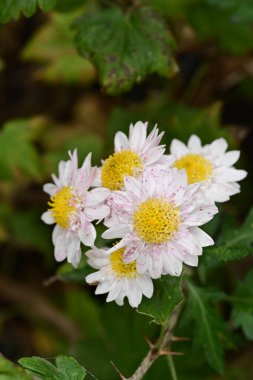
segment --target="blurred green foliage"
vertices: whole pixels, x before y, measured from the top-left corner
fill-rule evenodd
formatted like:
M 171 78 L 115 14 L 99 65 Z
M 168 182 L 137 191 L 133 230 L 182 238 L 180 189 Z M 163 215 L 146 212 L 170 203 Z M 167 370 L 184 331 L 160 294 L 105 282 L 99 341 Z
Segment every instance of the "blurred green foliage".
M 13 359 L 24 356 L 54 357 L 62 353 L 74 356 L 78 361 L 60 355 L 56 361 L 56 366 L 40 358 L 26 358 L 19 363 L 47 379 L 69 379 L 68 370 L 76 370 L 78 379 L 83 379 L 87 368 L 86 379 L 112 380 L 119 378 L 110 361 L 127 377 L 132 374 L 149 349 L 145 338 L 152 342 L 159 336 L 159 324 L 166 322 L 176 305 L 182 304 L 182 313 L 175 333 L 190 340 L 172 342 L 171 350 L 186 353 L 173 359 L 179 380 L 213 379 L 252 380 L 251 349 L 248 342 L 253 340 L 252 270 L 247 271 L 252 265 L 252 174 L 242 186 L 243 192 L 220 208 L 220 213 L 206 228 L 214 236 L 216 244 L 206 249 L 197 269 L 191 273 L 186 269 L 183 279 L 167 278 L 156 281 L 155 295 L 151 300 L 145 299 L 136 312 L 127 305 L 122 307 L 112 304 L 106 304 L 104 296 L 95 297 L 93 289 L 85 285 L 85 276 L 91 272 L 84 255 L 77 270 L 65 263 L 58 265 L 54 263 L 50 228 L 40 222 L 40 215 L 47 207 L 47 198 L 42 191 L 42 185 L 50 180 L 51 173 L 57 173 L 58 161 L 67 159 L 69 151 L 77 147 L 81 164 L 88 152 L 93 151 L 93 164 L 100 165 L 102 159 L 113 152 L 113 136 L 119 129 L 127 133 L 130 124 L 139 120 L 148 121 L 150 130 L 156 123 L 165 133 L 162 141 L 169 147 L 172 137 L 185 141 L 195 132 L 206 144 L 219 137 L 226 137 L 231 148 L 244 148 L 243 160 L 237 166 L 252 168 L 252 113 L 242 107 L 249 104 L 252 109 L 252 32 L 253 8 L 251 0 L 180 0 L 112 1 L 71 0 L 51 1 L 2 0 L 0 6 L 0 19 L 2 23 L 18 18 L 20 14 L 34 17 L 7 24 L 1 28 L 2 47 L 0 61 L 1 88 L 5 92 L 9 107 L 1 100 L 2 127 L 0 133 L 0 219 L 1 275 L 13 279 L 13 290 L 24 283 L 38 291 L 38 300 L 45 291 L 51 307 L 52 318 L 60 318 L 59 331 L 49 318 L 39 322 L 31 310 L 24 310 L 18 301 L 20 294 L 8 293 L 0 280 L 0 293 L 3 297 L 3 310 L 0 314 L 0 347 L 2 352 Z M 0 365 L 0 378 L 4 380 L 30 380 L 31 376 L 1 356 Z M 145 377 L 146 380 L 172 378 L 167 358 L 161 356 Z M 61 333 L 73 327 L 73 339 Z M 9 349 L 14 341 L 20 351 L 16 353 Z M 105 243 L 99 237 L 96 242 L 101 248 Z M 45 290 L 41 285 L 44 280 L 50 286 Z M 18 343 L 23 340 L 26 344 L 21 349 Z M 37 8 L 43 11 L 54 10 L 43 15 Z M 239 117 L 243 113 L 243 122 Z

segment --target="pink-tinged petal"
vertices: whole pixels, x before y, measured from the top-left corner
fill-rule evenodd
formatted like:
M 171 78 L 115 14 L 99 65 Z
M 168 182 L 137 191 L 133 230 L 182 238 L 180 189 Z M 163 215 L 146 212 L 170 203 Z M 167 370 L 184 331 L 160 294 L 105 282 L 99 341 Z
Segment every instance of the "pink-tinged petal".
M 217 207 L 213 205 L 214 206 L 198 206 L 195 210 L 185 217 L 184 223 L 189 226 L 198 226 L 206 223 L 211 220 L 216 213 L 218 213 L 218 211 Z
M 55 222 L 55 220 L 51 212 L 49 211 L 47 211 L 43 213 L 41 217 L 42 221 L 47 224 L 54 224 Z
M 135 197 L 140 197 L 141 191 L 142 190 L 141 186 L 141 182 L 137 179 L 133 177 L 127 176 L 124 177 L 124 182 L 125 190 L 132 195 L 137 196 Z
M 98 188 L 96 188 L 91 190 L 88 192 L 87 192 L 85 200 L 85 205 L 90 207 L 93 206 L 97 205 L 99 203 L 103 202 L 109 197 L 110 193 L 111 193 L 109 189 L 102 187 Z
M 162 146 L 158 146 L 151 149 L 150 150 L 148 153 L 148 156 L 147 153 L 143 159 L 145 165 L 150 165 L 155 163 L 159 161 L 164 153 L 165 151 L 165 150 L 164 146 L 160 145 Z
M 104 204 L 93 207 L 86 207 L 85 210 L 85 214 L 89 221 L 97 220 L 101 220 L 108 216 L 110 213 L 110 208 L 106 205 L 102 205 Z
M 129 149 L 129 142 L 127 136 L 122 132 L 117 132 L 115 136 L 114 142 L 115 152 L 118 152 L 124 150 Z
M 177 159 L 185 155 L 189 154 L 189 150 L 186 146 L 185 144 L 180 141 L 176 139 L 173 139 L 171 144 L 170 147 L 170 151 L 173 156 Z
M 177 173 L 174 180 L 173 179 L 173 184 L 171 187 L 172 190 L 173 188 L 173 193 L 171 194 L 171 198 L 176 206 L 177 206 L 181 204 L 185 193 L 187 189 L 188 184 L 187 183 L 187 175 L 184 169 L 177 172 Z
M 127 264 L 132 262 L 135 261 L 138 255 L 138 251 L 137 247 L 133 247 L 129 246 L 131 247 L 126 247 L 126 249 L 124 251 L 123 258 L 122 258 L 124 263 Z
M 79 237 L 81 241 L 84 245 L 92 247 L 94 244 L 96 237 L 96 230 L 92 223 L 87 223 L 85 227 L 78 230 Z
M 214 245 L 214 241 L 213 240 L 206 232 L 201 229 L 197 227 L 190 227 L 189 230 L 193 235 L 194 237 L 201 245 L 203 247 Z
M 56 244 L 58 239 L 62 239 L 65 238 L 66 234 L 66 230 L 62 229 L 59 225 L 56 225 L 53 230 L 52 236 L 52 240 L 54 245 Z
M 247 176 L 247 172 L 244 170 L 240 170 L 233 168 L 219 168 L 215 170 L 215 174 L 221 176 L 222 179 L 226 181 L 231 182 L 239 181 L 243 179 Z
M 138 152 L 142 149 L 145 143 L 147 131 L 147 123 L 144 123 L 140 121 L 136 123 L 135 124 L 131 129 L 130 127 L 129 140 L 129 144 L 131 149 Z
M 191 153 L 200 153 L 202 149 L 201 142 L 200 138 L 198 136 L 194 135 L 193 135 L 189 138 L 188 145 L 189 150 L 190 148 Z
M 129 234 L 129 226 L 127 225 L 123 225 L 118 227 L 110 228 L 102 234 L 102 238 L 107 239 L 111 239 L 120 238 L 124 237 L 128 232 Z

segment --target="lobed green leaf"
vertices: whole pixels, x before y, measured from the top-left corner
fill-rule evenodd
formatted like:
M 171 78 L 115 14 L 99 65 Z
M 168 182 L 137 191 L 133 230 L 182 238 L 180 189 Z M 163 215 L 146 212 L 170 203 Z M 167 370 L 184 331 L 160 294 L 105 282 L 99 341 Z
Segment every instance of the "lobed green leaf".
M 0 22 L 5 23 L 11 20 L 15 20 L 22 14 L 27 17 L 31 16 L 36 12 L 37 6 L 44 11 L 48 11 L 52 9 L 55 5 L 57 0 L 1 0 L 0 5 Z
M 32 379 L 31 375 L 27 374 L 24 370 L 16 366 L 11 362 L 5 358 L 1 355 L 0 356 L 0 379 L 3 380 L 32 380 Z
M 216 300 L 224 296 L 216 291 L 211 291 L 207 289 L 199 288 L 188 282 L 189 297 L 186 309 L 184 313 L 187 317 L 186 318 L 194 321 L 194 344 L 203 348 L 207 361 L 217 372 L 222 373 L 224 368 L 223 359 L 223 348 L 221 338 L 226 332 L 226 325 L 225 323 L 212 305 L 212 301 Z
M 86 371 L 73 357 L 69 357 L 64 355 L 59 355 L 61 356 L 57 356 L 55 360 L 56 366 L 49 362 L 49 361 L 39 357 L 30 357 L 22 358 L 19 360 L 19 364 L 26 369 L 36 374 L 40 379 L 45 380 L 83 380 L 86 376 Z
M 76 31 L 75 41 L 80 54 L 87 58 L 89 58 L 98 70 L 99 78 L 102 85 L 105 91 L 110 94 L 117 94 L 129 90 L 134 84 L 144 80 L 147 75 L 156 73 L 164 77 L 168 77 L 174 74 L 177 70 L 172 53 L 174 45 L 173 39 L 165 25 L 149 7 L 144 7 L 130 11 L 126 14 L 123 14 L 120 9 L 115 8 L 109 9 L 86 15 L 81 18 L 73 25 Z
M 174 310 L 184 299 L 183 293 L 181 287 L 181 283 L 182 277 L 164 276 L 156 281 L 154 293 L 151 299 L 144 298 L 138 310 L 139 313 L 144 314 L 152 318 L 155 323 L 160 324 L 164 324 L 169 318 L 171 314 Z
M 238 282 L 235 292 L 233 296 L 229 297 L 229 299 L 233 305 L 232 318 L 233 323 L 235 327 L 241 327 L 243 332 L 247 339 L 253 340 L 253 270 L 250 270 L 245 277 L 243 281 Z
M 203 262 L 207 262 L 226 263 L 230 261 L 238 260 L 248 255 L 253 253 L 253 209 L 251 209 L 245 221 L 240 228 L 234 226 L 230 228 L 227 228 L 226 223 L 221 232 L 220 242 L 211 247 L 206 248 L 205 253 L 203 257 Z

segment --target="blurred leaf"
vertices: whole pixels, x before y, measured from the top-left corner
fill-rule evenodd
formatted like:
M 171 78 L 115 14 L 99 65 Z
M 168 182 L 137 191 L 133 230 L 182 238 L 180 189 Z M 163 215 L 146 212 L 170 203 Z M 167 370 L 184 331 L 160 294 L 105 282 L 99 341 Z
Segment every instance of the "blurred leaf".
M 62 14 L 52 14 L 50 18 L 32 37 L 22 52 L 22 58 L 26 60 L 35 60 L 45 65 L 36 69 L 35 74 L 36 78 L 48 81 L 49 82 L 62 82 L 70 84 L 76 83 L 80 83 L 84 84 L 92 82 L 95 78 L 95 71 L 92 65 L 78 55 L 72 41 L 73 37 L 69 25 L 72 20 L 73 20 L 74 14 L 60 15 Z
M 51 239 L 51 233 L 49 229 L 40 220 L 40 214 L 35 210 L 31 210 L 24 212 L 18 211 L 16 210 L 9 219 L 9 222 L 12 236 L 15 237 L 15 243 L 25 247 L 34 248 L 34 246 L 37 250 L 46 254 L 52 250 Z
M 23 358 L 19 360 L 19 364 L 26 369 L 36 374 L 40 379 L 45 380 L 83 380 L 86 376 L 86 372 L 84 368 L 80 366 L 76 360 L 72 357 L 70 357 L 63 355 L 58 355 L 55 360 L 56 366 L 46 360 L 39 357 L 34 356 L 30 358 L 29 357 Z
M 205 1 L 211 5 L 213 5 L 225 9 L 230 9 L 232 13 L 232 20 L 238 22 L 253 22 L 253 4 L 252 0 L 242 0 L 244 1 L 238 0 L 207 0 Z
M 75 22 L 74 27 L 76 31 L 75 41 L 80 54 L 90 59 L 98 70 L 100 82 L 107 93 L 112 94 L 117 94 L 129 90 L 136 82 L 140 82 L 149 74 L 156 73 L 167 78 L 176 72 L 176 66 L 172 54 L 172 49 L 174 45 L 172 37 L 164 24 L 151 9 L 152 8 L 145 7 L 129 11 L 129 14 L 123 14 L 120 10 L 115 8 L 98 12 L 93 14 L 87 14 Z
M 19 119 L 11 121 L 4 125 L 4 126 L 0 133 L 0 168 L 3 179 L 11 179 L 20 169 L 34 178 L 39 178 L 41 171 L 38 153 L 32 143 L 34 136 L 34 129 L 38 127 L 32 123 L 32 120 Z
M 87 1 L 88 0 L 58 0 L 57 2 L 56 9 L 57 11 L 64 12 L 68 12 L 72 11 L 77 8 L 79 8 L 84 5 Z
M 187 306 L 184 312 L 185 318 L 188 320 L 192 320 L 195 322 L 194 337 L 194 344 L 203 348 L 208 362 L 216 371 L 222 373 L 224 368 L 223 359 L 223 347 L 221 341 L 222 334 L 226 333 L 226 325 L 220 316 L 216 311 L 211 302 L 223 297 L 218 291 L 210 291 L 207 289 L 199 288 L 189 283 L 188 282 L 189 296 Z
M 240 228 L 235 225 L 232 229 L 231 225 L 227 227 L 226 224 L 223 226 L 223 230 L 221 232 L 219 241 L 214 246 L 206 248 L 203 258 L 203 262 L 209 262 L 224 263 L 235 260 L 238 260 L 248 255 L 253 253 L 253 210 L 252 208 L 246 219 Z
M 253 270 L 250 270 L 242 281 L 238 282 L 234 295 L 228 298 L 233 305 L 232 319 L 235 327 L 241 327 L 246 338 L 253 341 Z
M 144 314 L 152 318 L 156 323 L 160 324 L 164 324 L 169 318 L 171 314 L 174 310 L 184 299 L 181 287 L 181 277 L 169 276 L 164 276 L 160 279 L 156 280 L 155 285 L 155 290 L 153 295 L 151 299 L 143 298 L 142 302 L 140 306 L 137 311 L 142 314 Z
M 205 41 L 208 39 L 215 39 L 222 50 L 229 53 L 237 55 L 244 53 L 253 48 L 252 34 L 252 30 L 251 26 L 244 23 L 235 22 L 231 21 L 232 15 L 231 9 L 210 5 L 202 1 L 192 6 L 187 15 L 189 21 L 195 30 L 198 38 Z M 212 20 L 215 20 L 215 28 L 212 21 Z
M 32 379 L 31 375 L 27 374 L 24 370 L 16 366 L 8 360 L 6 359 L 1 355 L 0 356 L 0 379 L 3 380 L 32 380 Z
M 37 6 L 44 11 L 48 11 L 52 9 L 56 4 L 56 0 L 1 0 L 0 5 L 0 22 L 3 23 L 7 22 L 13 19 L 17 19 L 20 16 L 21 12 L 24 16 L 29 17 L 35 13 Z

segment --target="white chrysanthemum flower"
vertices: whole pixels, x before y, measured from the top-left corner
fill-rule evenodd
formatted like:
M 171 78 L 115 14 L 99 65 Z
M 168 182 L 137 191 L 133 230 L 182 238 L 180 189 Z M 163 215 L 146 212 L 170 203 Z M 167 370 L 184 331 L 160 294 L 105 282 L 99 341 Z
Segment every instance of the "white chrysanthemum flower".
M 148 272 L 152 278 L 157 278 L 164 274 L 179 276 L 182 270 L 182 262 L 191 266 L 198 266 L 198 256 L 202 254 L 202 248 L 213 244 L 213 239 L 198 227 L 208 222 L 218 210 L 216 206 L 208 203 L 196 204 L 195 197 L 199 185 L 188 185 L 186 172 L 184 170 L 170 169 L 166 171 L 153 169 L 145 171 L 139 179 L 132 177 L 126 177 L 124 181 L 125 191 L 116 191 L 114 200 L 118 211 L 122 209 L 122 217 L 119 223 L 119 215 L 112 215 L 105 223 L 109 228 L 102 236 L 107 239 L 122 238 L 120 242 L 110 249 L 108 253 L 125 246 L 123 259 L 126 264 L 136 260 L 137 272 L 141 273 Z
M 211 202 L 225 202 L 233 195 L 240 192 L 240 186 L 237 182 L 246 177 L 247 173 L 243 170 L 236 170 L 233 166 L 240 156 L 240 152 L 235 150 L 234 151 L 226 152 L 228 145 L 224 138 L 217 139 L 210 144 L 202 146 L 199 137 L 193 135 L 188 139 L 188 146 L 176 139 L 172 140 L 170 151 L 175 160 L 174 161 L 173 166 L 179 169 L 185 169 L 188 177 L 188 183 L 190 184 L 202 182 L 199 191 L 200 198 L 204 197 Z
M 96 284 L 97 286 L 95 294 L 101 294 L 108 293 L 106 302 L 114 301 L 119 305 L 123 305 L 125 296 L 127 297 L 130 305 L 133 307 L 138 307 L 142 299 L 142 294 L 151 299 L 153 292 L 153 284 L 151 278 L 146 274 L 138 274 L 136 268 L 136 263 L 135 261 L 125 264 L 122 259 L 124 252 L 124 248 L 121 248 L 108 255 L 108 249 L 99 249 L 95 248 L 86 252 L 88 259 L 88 263 L 95 268 L 99 270 L 91 274 L 86 277 L 86 281 L 90 284 Z
M 56 261 L 62 261 L 66 259 L 76 268 L 81 258 L 80 242 L 87 246 L 93 246 L 96 236 L 96 230 L 91 222 L 96 219 L 101 220 L 109 214 L 110 210 L 105 201 L 110 193 L 109 189 L 103 188 L 99 188 L 88 191 L 96 175 L 97 168 L 91 166 L 91 153 L 87 156 L 81 168 L 78 170 L 78 164 L 77 151 L 75 150 L 73 154 L 69 153 L 71 159 L 67 161 L 61 161 L 59 164 L 59 175 L 58 179 L 54 174 L 52 176 L 54 183 L 45 184 L 43 190 L 51 196 L 49 204 L 50 209 L 42 215 L 42 219 L 45 223 L 50 224 L 56 223 L 53 233 L 52 238 L 54 246 L 54 253 Z
M 171 161 L 171 157 L 164 155 L 165 149 L 165 145 L 159 145 L 164 132 L 160 133 L 160 135 L 156 125 L 147 137 L 147 129 L 148 123 L 143 123 L 139 121 L 134 125 L 130 124 L 129 134 L 129 138 L 122 132 L 117 132 L 114 139 L 115 152 L 106 159 L 99 170 L 99 173 L 95 183 L 98 186 L 103 186 L 108 188 L 111 190 L 121 190 L 124 184 L 124 179 L 125 175 L 138 177 L 145 168 L 155 165 L 170 165 Z

